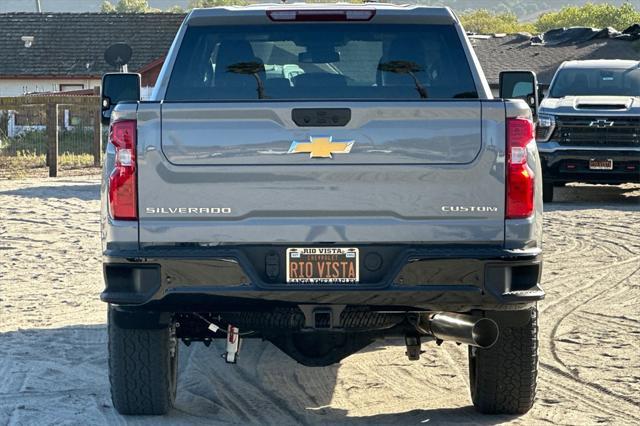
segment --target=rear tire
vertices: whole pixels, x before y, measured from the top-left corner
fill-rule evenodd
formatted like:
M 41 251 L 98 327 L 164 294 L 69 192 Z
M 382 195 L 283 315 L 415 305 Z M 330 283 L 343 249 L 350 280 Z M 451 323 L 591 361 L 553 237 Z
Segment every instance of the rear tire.
M 554 193 L 554 183 L 550 182 L 543 181 L 543 202 L 548 203 L 552 202 L 553 201 Z
M 159 415 L 166 414 L 174 404 L 176 392 L 177 372 L 178 344 L 173 326 L 166 326 L 155 329 L 127 329 L 119 327 L 114 318 L 116 312 L 110 306 L 108 320 L 109 354 L 109 376 L 111 387 L 111 394 L 113 405 L 120 414 L 127 415 Z
M 505 315 L 493 317 L 499 325 L 500 336 L 492 348 L 484 349 L 469 347 L 469 376 L 472 401 L 477 411 L 486 414 L 523 414 L 529 411 L 534 402 L 536 388 L 538 359 L 537 314 L 537 307 L 526 311 L 520 311 L 514 316 Z

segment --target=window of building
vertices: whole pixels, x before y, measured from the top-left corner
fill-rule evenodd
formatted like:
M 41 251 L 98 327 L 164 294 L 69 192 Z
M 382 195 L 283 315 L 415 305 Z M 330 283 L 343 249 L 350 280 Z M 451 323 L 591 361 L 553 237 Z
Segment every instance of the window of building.
M 60 84 L 59 87 L 59 91 L 64 92 L 69 91 L 80 90 L 84 89 L 84 85 L 82 84 Z

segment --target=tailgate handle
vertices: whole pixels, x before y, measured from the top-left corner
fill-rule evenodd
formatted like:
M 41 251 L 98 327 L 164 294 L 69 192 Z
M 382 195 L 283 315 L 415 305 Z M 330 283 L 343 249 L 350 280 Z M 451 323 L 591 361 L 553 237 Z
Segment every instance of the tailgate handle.
M 292 110 L 292 118 L 296 125 L 303 127 L 319 127 L 340 126 L 344 126 L 348 124 L 351 118 L 351 110 L 348 108 L 297 108 Z

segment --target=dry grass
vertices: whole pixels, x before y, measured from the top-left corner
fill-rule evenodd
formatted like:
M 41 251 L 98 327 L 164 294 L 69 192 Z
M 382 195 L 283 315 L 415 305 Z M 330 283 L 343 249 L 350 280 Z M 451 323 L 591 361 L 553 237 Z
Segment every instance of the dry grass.
M 28 153 L 20 153 L 16 156 L 0 156 L 0 179 L 20 179 L 30 177 L 44 177 L 48 176 L 48 169 L 45 156 Z M 89 154 L 74 154 L 66 153 L 60 155 L 58 160 L 60 174 L 65 176 L 90 175 L 94 175 L 99 172 L 99 168 L 93 167 L 93 156 Z

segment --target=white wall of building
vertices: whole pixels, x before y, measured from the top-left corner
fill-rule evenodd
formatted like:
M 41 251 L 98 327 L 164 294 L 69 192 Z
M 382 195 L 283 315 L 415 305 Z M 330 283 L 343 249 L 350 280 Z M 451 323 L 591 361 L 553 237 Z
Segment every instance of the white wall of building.
M 60 84 L 83 85 L 84 89 L 90 89 L 101 86 L 101 79 L 4 79 L 0 77 L 0 97 L 16 96 L 20 96 L 26 93 L 56 91 L 60 91 Z

